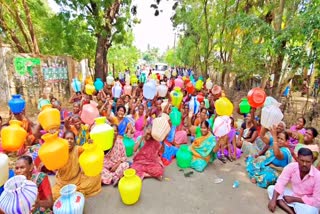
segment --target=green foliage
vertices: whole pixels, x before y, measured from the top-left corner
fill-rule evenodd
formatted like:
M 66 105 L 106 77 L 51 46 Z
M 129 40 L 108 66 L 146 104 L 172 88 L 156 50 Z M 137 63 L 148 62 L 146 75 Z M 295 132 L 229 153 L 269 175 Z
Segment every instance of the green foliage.
M 115 37 L 113 38 L 116 42 L 120 42 L 122 40 L 122 36 L 125 35 L 127 30 L 126 25 L 130 26 L 134 23 L 130 19 L 130 12 L 129 7 L 131 3 L 131 0 L 122 0 L 120 6 L 119 13 L 112 11 L 111 5 L 117 1 L 115 0 L 102 0 L 98 1 L 88 0 L 54 0 L 66 9 L 62 12 L 65 14 L 71 19 L 75 18 L 83 21 L 87 24 L 87 28 L 92 30 L 91 31 L 94 36 L 101 35 L 108 37 Z M 115 21 L 110 19 L 113 17 L 116 17 Z
M 61 14 L 54 14 L 49 7 L 46 0 L 27 0 L 27 3 L 30 9 L 31 16 L 35 33 L 37 38 L 41 54 L 52 55 L 67 55 L 79 60 L 85 58 L 94 59 L 96 40 L 94 36 L 89 32 L 87 23 L 81 19 L 70 19 L 69 14 L 59 13 Z M 28 48 L 28 43 L 25 39 L 20 28 L 18 26 L 18 21 L 14 14 L 15 11 L 19 13 L 24 27 L 23 29 L 26 33 L 30 41 L 29 34 L 27 30 L 27 25 L 26 16 L 21 1 L 17 0 L 18 4 L 14 4 L 14 1 L 2 0 L 5 6 L 2 11 L 4 15 L 4 20 L 9 29 L 15 32 L 16 35 L 26 51 L 30 51 Z M 4 42 L 11 44 L 14 48 L 15 44 L 10 38 L 10 35 L 6 34 L 1 34 L 0 36 Z
M 259 74 L 263 77 L 273 73 L 278 75 L 281 71 L 283 76 L 288 69 L 282 70 L 282 62 L 294 72 L 298 69 L 308 68 L 312 64 L 319 65 L 320 32 L 320 1 L 297 1 L 289 0 L 285 1 L 284 8 L 281 8 L 280 1 L 257 1 L 219 0 L 215 1 L 197 0 L 186 0 L 180 2 L 172 19 L 175 27 L 180 30 L 181 35 L 179 41 L 178 46 L 174 54 L 171 49 L 166 53 L 169 62 L 173 59 L 175 55 L 182 64 L 196 68 L 201 68 L 202 73 L 209 70 L 223 73 L 228 72 L 236 73 L 240 78 L 245 79 L 252 77 L 253 74 Z
M 134 37 L 133 36 L 132 32 L 128 32 L 130 33 L 125 34 L 126 39 L 124 41 L 126 42 L 113 45 L 109 50 L 108 55 L 108 59 L 109 65 L 113 67 L 115 72 L 116 73 L 127 70 L 128 69 L 132 71 L 135 71 L 137 63 L 141 55 L 138 49 L 132 45 Z
M 51 17 L 47 22 L 46 26 L 44 26 L 44 37 L 39 38 L 40 47 L 43 54 L 58 55 L 68 55 L 78 60 L 86 58 L 93 60 L 94 58 L 96 42 L 96 38 L 88 31 L 87 24 L 82 19 L 77 19 L 69 20 L 65 14 L 58 14 Z
M 172 67 L 177 66 L 179 66 L 183 64 L 179 61 L 177 53 L 175 49 L 170 49 L 165 53 L 164 58 L 164 60 L 168 65 Z
M 149 64 L 153 64 L 157 62 L 161 62 L 163 60 L 158 48 L 152 47 L 151 49 L 148 45 L 148 47 L 147 51 L 143 52 L 142 55 L 142 59 L 144 60 Z

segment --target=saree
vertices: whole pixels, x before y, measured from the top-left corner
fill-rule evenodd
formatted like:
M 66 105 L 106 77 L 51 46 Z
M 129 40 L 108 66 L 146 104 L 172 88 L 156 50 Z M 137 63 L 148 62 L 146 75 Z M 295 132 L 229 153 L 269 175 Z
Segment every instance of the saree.
M 244 140 L 246 139 L 242 139 L 243 141 L 243 143 L 241 147 L 242 153 L 246 156 L 253 155 L 257 153 L 258 153 L 258 148 L 255 146 L 256 145 L 250 142 Z M 248 127 L 246 130 L 245 128 L 243 135 L 246 136 L 250 130 Z
M 190 148 L 189 148 L 193 155 L 193 158 L 191 162 L 191 168 L 195 169 L 196 171 L 201 172 L 205 169 L 209 162 L 211 162 L 216 158 L 216 154 L 213 151 L 214 148 L 216 144 L 216 138 L 210 133 L 209 132 L 206 136 L 202 136 L 195 139 Z
M 188 142 L 187 132 L 183 130 L 179 130 L 181 131 L 176 131 L 174 141 L 176 145 L 187 144 Z
M 85 124 L 81 124 L 80 130 L 77 130 L 75 126 L 71 125 L 71 130 L 74 134 L 76 139 L 76 143 L 78 146 L 82 146 L 86 141 L 87 143 L 87 141 L 89 137 L 89 125 Z
M 265 144 L 261 139 L 259 136 L 253 143 L 246 141 L 244 137 L 243 142 L 241 149 L 241 150 L 245 157 L 246 156 L 254 155 L 256 154 L 264 148 Z M 244 130 L 244 134 L 242 135 L 247 136 L 249 134 L 250 130 L 249 128 L 248 128 Z M 270 139 L 271 141 L 271 138 Z M 272 141 L 273 143 L 273 140 Z
M 105 156 L 104 161 L 104 165 L 103 170 L 101 175 L 101 179 L 102 183 L 108 185 L 112 183 L 117 183 L 119 180 L 123 175 L 124 170 L 128 169 L 129 168 L 129 164 L 128 164 L 126 155 L 125 148 L 123 144 L 122 137 L 117 137 L 112 148 Z M 118 164 L 120 162 L 122 162 L 118 166 L 116 170 L 112 172 L 111 170 L 114 166 Z
M 299 139 L 297 139 L 290 137 L 289 140 L 289 147 L 291 151 L 294 151 L 295 147 L 299 142 Z M 297 132 L 298 132 L 299 135 L 304 135 L 306 133 L 306 129 L 304 128 L 303 128 L 299 130 L 296 127 L 296 125 L 294 125 L 290 127 L 290 131 Z
M 127 126 L 130 122 L 130 120 L 126 117 L 123 118 L 121 122 L 120 123 L 117 117 L 114 117 L 115 119 L 114 123 L 117 125 L 118 125 L 118 133 L 120 136 L 124 136 L 124 135 L 126 132 Z
M 151 140 L 146 141 L 145 143 L 138 153 L 134 156 L 133 161 L 133 163 L 131 167 L 132 168 L 136 170 L 136 174 L 142 179 L 147 176 L 152 177 L 159 178 L 163 175 L 164 171 L 163 163 L 162 162 L 159 153 L 161 148 L 161 144 L 152 138 Z
M 17 155 L 20 156 L 21 156 L 27 152 L 28 147 L 32 145 L 35 141 L 36 139 L 32 132 L 31 124 L 30 123 L 28 119 L 25 118 L 20 121 L 21 123 L 22 121 L 22 127 L 27 133 L 26 141 L 25 142 L 21 148 L 17 151 Z
M 166 140 L 161 143 L 163 147 L 164 148 L 162 153 L 161 154 L 161 159 L 164 166 L 168 166 L 176 156 L 176 154 L 178 150 L 179 149 Z
M 140 117 L 136 120 L 134 125 L 135 127 L 134 139 L 137 140 L 138 137 L 143 135 L 145 123 L 145 115 L 141 115 L 143 116 L 138 116 Z
M 52 189 L 53 196 L 54 202 L 60 195 L 60 189 L 64 186 L 68 184 L 75 184 L 77 187 L 77 191 L 81 192 L 87 197 L 92 196 L 98 194 L 101 190 L 101 175 L 90 177 L 86 176 L 81 170 L 79 163 L 79 156 L 82 152 L 82 148 L 78 146 L 75 146 L 72 151 L 69 152 L 69 158 L 67 164 L 56 172 L 56 183 Z
M 38 189 L 38 199 L 41 200 L 46 200 L 52 195 L 50 183 L 48 177 L 45 173 L 39 172 L 41 173 L 38 173 L 32 174 L 32 176 L 31 180 L 37 185 Z M 53 213 L 51 209 L 47 208 L 40 207 L 33 212 L 33 214 L 49 214 Z
M 284 156 L 285 157 L 281 160 L 280 160 L 275 157 L 273 149 L 268 150 L 265 155 L 266 156 L 261 156 L 256 159 L 251 156 L 248 157 L 246 161 L 246 170 L 250 179 L 255 178 L 257 185 L 258 186 L 262 188 L 266 188 L 270 185 L 271 185 L 275 184 L 280 172 L 269 166 L 271 164 L 277 167 L 281 167 L 282 168 L 289 164 L 293 159 L 293 158 L 289 149 L 281 146 L 280 150 Z

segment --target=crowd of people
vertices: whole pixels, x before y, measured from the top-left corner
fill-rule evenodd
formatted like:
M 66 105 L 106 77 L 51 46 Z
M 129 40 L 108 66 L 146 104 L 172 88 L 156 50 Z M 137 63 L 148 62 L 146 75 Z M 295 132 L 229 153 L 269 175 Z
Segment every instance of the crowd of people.
M 178 127 L 171 125 L 170 135 L 164 141 L 159 142 L 153 138 L 151 131 L 154 119 L 158 117 L 166 117 L 171 124 L 169 116 L 173 105 L 169 93 L 173 90 L 175 77 L 168 78 L 164 76 L 155 81 L 165 82 L 168 88 L 167 96 L 163 98 L 157 96 L 152 100 L 145 99 L 143 95 L 143 83 L 138 83 L 129 94 L 123 94 L 120 98 L 114 99 L 112 89 L 112 85 L 104 84 L 104 88 L 93 95 L 88 95 L 83 92 L 73 93 L 69 101 L 72 105 L 71 112 L 64 108 L 59 100 L 51 96 L 42 98 L 49 100 L 53 107 L 60 111 L 61 121 L 59 136 L 67 140 L 69 144 L 69 161 L 63 168 L 53 172 L 47 169 L 36 154 L 42 143 L 41 137 L 44 133 L 40 125 L 29 119 L 25 111 L 19 114 L 10 114 L 10 119 L 20 120 L 28 134 L 25 144 L 17 153 L 18 158 L 13 169 L 11 175 L 24 175 L 30 180 L 37 184 L 39 192 L 37 201 L 34 205 L 33 213 L 50 213 L 54 202 L 60 195 L 60 189 L 66 184 L 75 184 L 78 190 L 87 197 L 99 194 L 102 185 L 111 185 L 116 186 L 123 175 L 124 170 L 134 168 L 141 179 L 148 178 L 163 179 L 165 169 L 173 160 L 178 150 L 181 145 L 188 145 L 192 155 L 191 168 L 198 172 L 202 172 L 214 161 L 220 161 L 224 163 L 236 161 L 241 157 L 245 160 L 248 176 L 252 183 L 267 190 L 270 200 L 268 207 L 270 211 L 274 212 L 277 205 L 288 213 L 318 213 L 320 206 L 320 163 L 318 162 L 319 148 L 315 140 L 318 134 L 317 130 L 312 127 L 306 127 L 306 120 L 302 117 L 297 118 L 296 123 L 289 128 L 284 121 L 268 129 L 261 126 L 257 108 L 252 108 L 248 114 L 234 113 L 234 117 L 242 118 L 244 122 L 238 126 L 233 117 L 230 118 L 231 131 L 223 137 L 216 137 L 212 132 L 214 118 L 216 117 L 215 102 L 220 98 L 226 95 L 220 86 L 215 85 L 210 90 L 204 87 L 199 91 L 195 91 L 191 94 L 182 88 L 183 100 L 179 109 L 181 113 L 181 123 Z M 92 126 L 84 123 L 80 117 L 83 106 L 92 100 L 96 102 L 101 116 L 106 117 L 107 121 L 114 129 L 114 140 L 113 147 L 105 152 L 103 169 L 100 176 L 89 177 L 84 174 L 79 164 L 79 155 L 83 152 L 82 145 L 90 140 L 89 134 Z M 134 150 L 135 154 L 132 160 L 127 158 L 123 141 L 124 136 L 134 139 L 135 143 Z M 189 100 L 201 92 L 207 101 L 201 101 L 199 111 L 190 111 Z M 48 175 L 55 175 L 55 186 L 50 186 Z M 114 80 L 124 86 L 125 82 L 124 78 Z M 285 187 L 291 181 L 291 189 Z M 191 75 L 187 73 L 182 75 Z

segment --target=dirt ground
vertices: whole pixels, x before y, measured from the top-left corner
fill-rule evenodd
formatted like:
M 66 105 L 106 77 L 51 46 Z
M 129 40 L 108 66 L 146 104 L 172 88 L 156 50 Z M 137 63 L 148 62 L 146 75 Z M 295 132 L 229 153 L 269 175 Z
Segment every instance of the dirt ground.
M 123 214 L 127 213 L 134 214 L 175 214 L 180 213 L 191 214 L 223 214 L 232 213 L 259 214 L 270 213 L 267 208 L 268 199 L 266 190 L 258 187 L 250 182 L 245 172 L 245 164 L 243 158 L 235 162 L 224 164 L 218 160 L 208 166 L 206 170 L 202 173 L 195 172 L 189 177 L 185 177 L 183 172 L 177 167 L 175 161 L 165 169 L 165 178 L 162 182 L 154 179 L 144 179 L 140 199 L 135 205 L 129 206 L 123 205 L 117 188 L 111 186 L 103 187 L 102 191 L 99 195 L 87 199 L 85 206 L 85 214 L 101 214 L 105 213 L 114 214 Z M 214 181 L 217 177 L 225 179 L 221 184 L 215 184 Z M 233 183 L 237 179 L 240 183 L 239 188 L 232 188 Z M 284 213 L 278 208 L 275 213 Z M 193 170 L 187 169 L 186 173 Z

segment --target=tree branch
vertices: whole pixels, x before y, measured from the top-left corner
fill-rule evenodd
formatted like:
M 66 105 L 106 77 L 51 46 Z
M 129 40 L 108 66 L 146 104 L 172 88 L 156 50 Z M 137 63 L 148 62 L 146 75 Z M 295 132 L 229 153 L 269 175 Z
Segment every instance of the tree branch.
M 94 14 L 94 13 L 92 9 L 93 8 L 91 8 L 87 5 L 84 6 L 89 10 L 89 11 L 93 16 Z
M 30 52 L 32 52 L 32 47 L 30 43 L 31 42 L 29 37 L 28 36 L 26 32 L 26 28 L 25 25 L 22 20 L 19 14 L 18 7 L 17 9 L 17 4 L 16 0 L 14 0 L 13 5 L 13 9 L 3 1 L 1 1 L 2 5 L 6 8 L 15 20 L 16 21 L 19 28 L 28 47 Z M 5 23 L 4 17 L 3 20 Z
M 35 54 L 40 54 L 40 50 L 39 49 L 37 40 L 33 26 L 33 25 L 32 21 L 29 7 L 26 1 L 27 0 L 22 0 L 24 9 L 25 10 L 25 14 L 27 19 L 28 27 L 31 38 L 33 45 L 33 49 Z
M 26 52 L 20 41 L 13 31 L 10 29 L 9 29 L 4 20 L 3 14 L 2 12 L 2 8 L 0 8 L 0 26 L 4 32 L 8 35 L 10 35 L 11 39 L 19 52 L 20 53 L 26 53 L 27 51 Z

